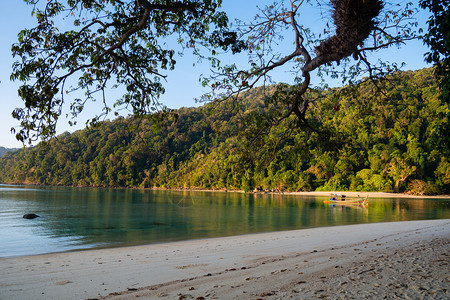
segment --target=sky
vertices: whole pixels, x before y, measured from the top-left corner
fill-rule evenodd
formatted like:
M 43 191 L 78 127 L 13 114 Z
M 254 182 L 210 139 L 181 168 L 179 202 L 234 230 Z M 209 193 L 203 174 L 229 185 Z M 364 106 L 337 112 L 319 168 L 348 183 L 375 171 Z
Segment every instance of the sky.
M 17 35 L 22 29 L 34 27 L 34 20 L 31 16 L 32 7 L 27 5 L 21 0 L 0 0 L 0 101 L 1 105 L 0 112 L 0 146 L 11 148 L 23 147 L 22 143 L 16 140 L 14 135 L 10 131 L 12 127 L 18 128 L 19 122 L 10 115 L 15 107 L 22 107 L 22 100 L 18 97 L 17 92 L 20 82 L 10 82 L 10 77 L 12 70 L 12 65 L 15 60 L 11 53 L 11 45 L 17 41 Z M 187 55 L 178 60 L 174 71 L 167 73 L 168 77 L 165 86 L 166 92 L 161 99 L 162 103 L 171 108 L 198 106 L 194 99 L 207 92 L 199 83 L 199 75 L 209 73 L 209 67 L 208 63 L 199 64 L 193 57 Z M 377 53 L 380 58 L 398 62 L 402 61 L 406 63 L 405 70 L 415 70 L 430 66 L 425 63 L 423 58 L 428 49 L 421 41 L 411 41 L 399 49 L 395 48 Z M 258 11 L 257 6 L 263 6 L 273 1 L 249 0 L 223 0 L 222 10 L 226 11 L 231 21 L 237 18 L 243 20 L 251 20 Z M 88 104 L 78 121 L 78 125 L 72 127 L 67 124 L 69 120 L 62 116 L 58 122 L 57 133 L 60 134 L 66 131 L 72 132 L 76 130 L 84 128 L 84 121 L 90 117 L 89 111 L 102 109 L 99 103 Z M 320 30 L 322 22 L 319 9 L 312 7 L 300 14 L 299 22 L 309 26 L 313 29 Z M 421 11 L 417 16 L 420 26 L 426 30 L 427 12 Z M 289 83 L 290 74 L 282 70 L 277 73 L 276 80 Z M 240 58 L 231 55 L 223 58 L 223 62 L 231 63 Z M 114 119 L 112 114 L 108 117 Z M 412 2 L 417 5 L 417 0 Z M 407 1 L 396 1 L 403 3 Z

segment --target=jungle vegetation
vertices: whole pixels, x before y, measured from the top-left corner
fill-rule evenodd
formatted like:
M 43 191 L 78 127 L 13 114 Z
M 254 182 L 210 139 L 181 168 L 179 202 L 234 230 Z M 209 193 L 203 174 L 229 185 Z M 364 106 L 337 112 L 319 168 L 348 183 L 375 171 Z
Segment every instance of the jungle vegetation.
M 309 125 L 305 112 L 312 107 L 308 95 L 314 92 L 311 76 L 340 78 L 343 85 L 378 79 L 395 72 L 403 66 L 400 62 L 390 63 L 370 54 L 393 47 L 402 47 L 406 41 L 422 38 L 415 16 L 418 8 L 408 1 L 398 4 L 380 0 L 332 0 L 323 2 L 315 0 L 288 0 L 262 1 L 254 18 L 237 21 L 233 26 L 225 12 L 221 10 L 222 0 L 46 0 L 24 0 L 30 7 L 35 23 L 18 33 L 18 39 L 11 49 L 16 60 L 12 69 L 11 80 L 21 83 L 18 92 L 23 103 L 11 113 L 21 124 L 11 129 L 19 141 L 28 144 L 41 140 L 49 140 L 55 136 L 57 123 L 61 116 L 70 116 L 69 124 L 74 124 L 88 102 L 99 101 L 104 104 L 100 111 L 93 111 L 87 124 L 95 124 L 110 113 L 128 109 L 134 116 L 151 118 L 161 112 L 171 113 L 160 101 L 160 96 L 165 93 L 164 83 L 169 72 L 176 68 L 176 62 L 182 59 L 184 53 L 192 53 L 195 58 L 193 62 L 206 61 L 211 65 L 212 72 L 201 78 L 202 85 L 210 92 L 201 98 L 209 102 L 222 102 L 224 97 L 236 101 L 240 99 L 240 94 L 252 88 L 270 82 L 277 82 L 272 71 L 285 67 L 289 69 L 296 88 L 276 90 L 278 97 L 272 99 L 272 108 L 277 107 L 278 111 L 265 119 L 266 125 L 276 127 L 295 116 L 302 125 Z M 308 6 L 317 8 L 324 23 L 314 33 L 301 16 L 307 12 Z M 248 63 L 237 64 L 233 54 L 239 55 Z
M 18 149 L 16 148 L 9 148 L 1 147 L 0 145 L 0 157 L 2 157 L 5 153 L 9 151 L 14 151 Z
M 290 122 L 299 122 L 293 115 L 284 121 L 268 127 L 260 126 L 276 117 L 280 95 L 288 95 L 297 88 L 284 84 L 250 89 L 241 94 L 238 104 L 225 101 L 206 104 L 196 108 L 182 108 L 158 122 L 133 116 L 100 122 L 99 126 L 60 135 L 44 145 L 27 148 L 5 154 L 0 160 L 0 182 L 48 185 L 128 187 L 143 188 L 187 188 L 240 190 L 249 191 L 257 188 L 282 191 L 341 190 L 403 192 L 418 194 L 450 193 L 450 160 L 445 150 L 437 146 L 447 139 L 447 133 L 441 127 L 448 128 L 449 107 L 440 95 L 440 89 L 433 75 L 433 68 L 414 71 L 398 72 L 373 85 L 367 82 L 351 87 L 312 91 L 307 97 L 315 98 L 320 91 L 321 101 L 313 102 L 307 112 L 308 126 L 289 126 Z

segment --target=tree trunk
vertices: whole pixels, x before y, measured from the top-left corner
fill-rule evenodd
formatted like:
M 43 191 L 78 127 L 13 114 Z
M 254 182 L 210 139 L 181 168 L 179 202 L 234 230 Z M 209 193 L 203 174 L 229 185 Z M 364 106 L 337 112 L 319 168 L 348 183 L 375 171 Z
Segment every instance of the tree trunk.
M 395 181 L 394 192 L 394 193 L 398 193 L 399 191 L 399 184 L 401 180 L 402 179 L 398 179 Z

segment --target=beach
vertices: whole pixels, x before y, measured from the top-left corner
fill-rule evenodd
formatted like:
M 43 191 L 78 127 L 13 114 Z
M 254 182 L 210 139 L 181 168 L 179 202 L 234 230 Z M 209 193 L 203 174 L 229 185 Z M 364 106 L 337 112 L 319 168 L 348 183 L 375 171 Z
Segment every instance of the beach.
M 366 196 L 370 198 L 396 198 L 421 199 L 449 199 L 450 195 L 418 195 L 402 193 L 375 192 L 365 192 L 343 191 L 334 191 L 333 193 L 346 195 L 348 197 L 364 197 Z M 288 194 L 306 196 L 310 195 L 313 196 L 330 196 L 331 191 L 325 191 L 321 192 L 315 191 L 310 192 L 287 192 L 282 194 Z
M 448 299 L 450 276 L 449 262 L 450 220 L 430 220 L 326 227 L 289 231 L 265 233 L 141 246 L 5 258 L 0 258 L 0 299 L 230 299 L 371 299 L 375 298 Z
M 331 193 L 339 194 L 343 194 L 349 197 L 362 197 L 377 198 L 418 199 L 450 199 L 450 195 L 445 194 L 431 195 L 421 195 L 402 193 L 378 192 L 367 192 L 359 191 L 361 192 L 351 191 L 295 191 L 297 192 L 289 191 L 266 191 L 251 191 L 246 194 L 256 194 L 287 195 L 310 196 L 324 196 L 329 197 Z M 245 191 L 241 190 L 212 189 L 181 188 L 149 188 L 152 190 L 163 191 L 200 192 L 213 192 L 246 193 Z

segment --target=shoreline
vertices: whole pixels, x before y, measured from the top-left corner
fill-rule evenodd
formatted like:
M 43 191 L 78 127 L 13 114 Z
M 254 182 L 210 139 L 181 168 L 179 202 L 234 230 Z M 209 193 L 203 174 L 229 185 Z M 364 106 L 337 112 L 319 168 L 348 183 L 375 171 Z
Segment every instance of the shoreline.
M 347 191 L 349 192 L 343 191 L 335 191 L 335 193 L 344 194 L 348 197 L 362 197 L 367 196 L 370 198 L 399 198 L 422 199 L 450 199 L 450 195 L 436 195 L 432 196 L 424 195 L 414 195 L 402 193 L 398 193 L 376 192 L 359 192 Z M 326 196 L 330 196 L 331 192 L 320 192 L 316 191 L 314 192 L 291 192 L 287 194 L 296 195 L 305 195 Z
M 265 191 L 257 192 L 251 191 L 246 194 L 253 195 L 288 195 L 311 196 L 325 196 L 329 197 L 331 193 L 344 194 L 349 197 L 362 197 L 367 196 L 370 198 L 399 198 L 422 199 L 450 199 L 450 195 L 443 194 L 441 195 L 415 195 L 403 193 L 374 192 L 367 192 L 345 191 L 305 191 L 293 192 L 285 191 L 287 192 L 279 191 Z M 173 188 L 144 188 L 142 190 L 168 191 L 189 192 L 213 192 L 234 193 L 238 193 L 245 194 L 245 191 L 239 190 L 225 190 L 203 189 L 195 189 Z
M 154 187 L 150 188 L 130 187 L 118 187 L 96 186 L 66 186 L 62 185 L 58 186 L 14 183 L 2 183 L 2 185 L 21 186 L 63 187 L 80 188 L 89 188 L 112 189 L 125 189 L 149 191 L 166 191 L 189 192 L 208 192 L 231 193 L 236 193 L 254 195 L 288 195 L 311 196 L 329 196 L 333 192 L 340 194 L 344 194 L 348 197 L 362 197 L 367 196 L 370 198 L 399 198 L 422 199 L 450 199 L 450 195 L 445 194 L 433 195 L 416 195 L 404 193 L 377 192 L 351 191 L 299 191 L 295 192 L 287 191 L 260 191 L 256 192 L 254 191 L 246 192 L 242 190 L 212 189 L 182 188 L 168 188 Z
M 421 199 L 450 199 L 450 195 L 436 195 L 432 196 L 426 195 L 414 195 L 402 193 L 373 192 L 365 192 L 343 191 L 313 191 L 309 192 L 257 192 L 258 193 L 252 192 L 248 194 L 260 195 L 258 194 L 288 195 L 311 196 L 325 196 L 329 197 L 332 193 L 343 194 L 350 198 L 361 197 L 369 196 L 367 198 L 398 198 Z
M 215 299 L 290 299 L 326 297 L 333 299 L 345 297 L 356 297 L 367 294 L 367 297 L 395 293 L 399 296 L 446 298 L 450 277 L 447 273 L 450 249 L 450 219 L 443 220 L 412 221 L 350 225 L 265 233 L 109 249 L 90 250 L 7 258 L 0 258 L 0 299 L 130 299 L 138 297 L 145 299 Z

